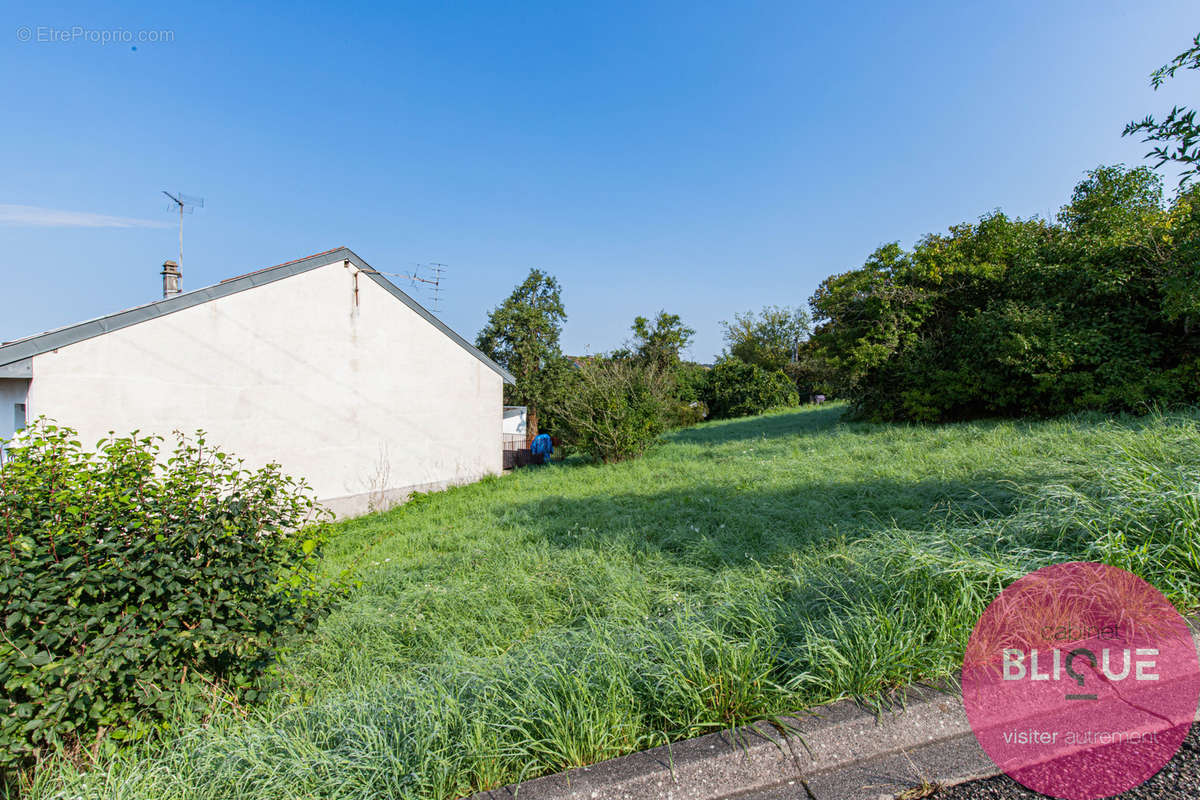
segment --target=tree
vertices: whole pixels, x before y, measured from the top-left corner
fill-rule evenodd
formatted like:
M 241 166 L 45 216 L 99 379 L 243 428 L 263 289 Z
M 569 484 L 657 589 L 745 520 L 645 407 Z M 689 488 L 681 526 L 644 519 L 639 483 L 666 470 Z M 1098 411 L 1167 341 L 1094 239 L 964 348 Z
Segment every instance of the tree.
M 646 317 L 636 316 L 632 329 L 634 333 L 633 356 L 664 371 L 672 371 L 681 361 L 681 351 L 689 346 L 696 331 L 684 325 L 680 317 L 662 310 L 657 315 L 652 325 Z
M 871 374 L 887 362 L 893 354 L 915 338 L 917 329 L 930 309 L 923 289 L 909 285 L 904 277 L 913 271 L 912 255 L 903 251 L 898 243 L 889 243 L 876 249 L 861 268 L 825 278 L 809 301 L 817 327 L 813 336 L 815 356 L 823 362 L 830 377 L 830 388 L 840 396 L 860 397 L 862 386 Z
M 729 354 L 747 363 L 760 366 L 770 371 L 783 369 L 798 362 L 802 343 L 808 339 L 810 331 L 810 316 L 803 308 L 765 306 L 759 314 L 752 312 L 735 314 L 732 322 L 721 321 Z
M 1200 320 L 1200 186 L 1192 185 L 1180 191 L 1169 211 L 1166 226 L 1174 246 L 1170 251 L 1162 271 L 1163 311 L 1169 321 L 1182 325 L 1185 334 L 1189 334 L 1198 327 Z
M 1161 206 L 1161 182 L 1148 167 L 1131 168 L 1100 167 L 1087 174 L 1053 224 L 1041 219 L 1020 220 L 997 212 L 922 238 L 909 253 L 892 243 L 875 252 L 861 268 L 824 280 L 811 302 L 819 325 L 811 340 L 815 375 L 849 400 L 863 417 L 882 420 L 942 421 L 985 416 L 1053 415 L 1088 409 L 1136 411 L 1152 405 L 1191 402 L 1200 397 L 1200 338 L 1192 332 L 1200 311 L 1196 298 L 1200 279 L 1200 215 L 1193 205 L 1196 193 L 1185 189 L 1168 209 Z
M 1146 166 L 1129 169 L 1119 166 L 1101 166 L 1088 172 L 1085 179 L 1076 186 L 1069 204 L 1060 210 L 1057 218 L 1080 243 L 1089 242 L 1110 246 L 1144 242 L 1161 214 L 1163 194 L 1161 178 Z
M 528 411 L 528 428 L 532 436 L 538 432 L 538 414 L 541 409 L 556 407 L 570 377 L 571 369 L 561 352 L 559 341 L 566 314 L 561 297 L 561 286 L 555 277 L 536 269 L 531 269 L 530 273 L 505 301 L 491 312 L 488 322 L 476 339 L 476 346 L 484 353 L 513 373 L 515 385 L 505 385 L 505 403 L 527 406 Z
M 1175 105 L 1164 119 L 1158 120 L 1149 114 L 1141 122 L 1131 122 L 1126 125 L 1122 135 L 1144 134 L 1142 141 L 1156 144 L 1145 156 L 1157 159 L 1156 169 L 1169 161 L 1186 166 L 1180 177 L 1180 187 L 1186 185 L 1200 170 L 1200 127 L 1195 119 L 1197 110 Z M 1180 69 L 1192 70 L 1200 68 L 1200 33 L 1194 37 L 1192 47 L 1176 56 L 1172 61 L 1156 70 L 1151 76 L 1151 84 L 1156 91 Z

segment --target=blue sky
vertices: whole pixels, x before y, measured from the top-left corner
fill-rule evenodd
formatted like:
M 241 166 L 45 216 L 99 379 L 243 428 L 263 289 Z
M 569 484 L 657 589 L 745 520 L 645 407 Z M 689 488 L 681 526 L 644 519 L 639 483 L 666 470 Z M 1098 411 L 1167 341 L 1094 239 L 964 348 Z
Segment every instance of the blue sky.
M 560 277 L 568 310 L 563 349 L 573 353 L 611 349 L 626 340 L 632 317 L 666 308 L 699 330 L 690 356 L 706 362 L 721 349 L 719 321 L 763 304 L 804 304 L 822 277 L 857 266 L 880 243 L 914 239 L 997 208 L 1021 216 L 1054 214 L 1085 170 L 1102 163 L 1141 163 L 1146 146 L 1119 136 L 1125 122 L 1179 101 L 1196 105 L 1200 76 L 1187 75 L 1155 94 L 1146 75 L 1188 45 L 1200 23 L 1195 2 L 890 3 L 692 2 L 661 3 L 113 4 L 5 4 L 0 53 L 5 118 L 0 130 L 0 204 L 150 221 L 158 226 L 0 210 L 0 339 L 9 339 L 157 299 L 161 261 L 175 257 L 177 235 L 160 189 L 203 195 L 208 205 L 185 220 L 185 289 L 345 244 L 382 271 L 405 271 L 421 261 L 449 264 L 441 318 L 472 339 L 489 312 L 534 265 Z M 171 32 L 174 41 L 100 44 L 88 38 L 112 29 Z M 44 40 L 76 26 L 91 32 L 62 43 Z

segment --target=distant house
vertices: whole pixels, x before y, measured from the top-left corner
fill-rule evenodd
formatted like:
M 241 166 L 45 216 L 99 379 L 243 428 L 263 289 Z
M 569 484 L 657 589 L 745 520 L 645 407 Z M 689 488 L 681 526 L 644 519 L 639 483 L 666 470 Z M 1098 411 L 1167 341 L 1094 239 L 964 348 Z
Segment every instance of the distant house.
M 528 444 L 527 406 L 503 406 L 503 415 L 502 433 L 506 448 L 512 446 L 524 447 Z
M 113 432 L 164 435 L 205 429 L 211 442 L 257 465 L 277 461 L 290 474 L 307 479 L 323 503 L 342 516 L 395 503 L 414 490 L 436 489 L 500 472 L 502 464 L 503 385 L 514 378 L 349 250 L 340 248 L 250 273 L 186 293 L 178 292 L 179 272 L 171 261 L 163 266 L 163 300 L 0 346 L 0 439 L 41 414 L 78 430 L 88 445 Z

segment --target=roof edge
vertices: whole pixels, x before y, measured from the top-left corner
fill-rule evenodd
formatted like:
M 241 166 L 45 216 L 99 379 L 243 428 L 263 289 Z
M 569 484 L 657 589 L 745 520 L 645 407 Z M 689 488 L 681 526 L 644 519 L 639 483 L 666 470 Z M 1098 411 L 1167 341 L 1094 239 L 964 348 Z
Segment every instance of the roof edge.
M 32 377 L 32 358 L 31 357 L 0 365 L 0 379 L 27 379 Z
M 23 363 L 34 356 L 218 299 L 340 261 L 352 263 L 383 288 L 502 377 L 505 383 L 515 383 L 515 379 L 508 371 L 484 354 L 368 264 L 347 247 L 339 247 L 328 251 L 260 270 L 158 301 L 17 340 L 0 346 L 0 370 L 6 371 L 10 368 L 24 372 Z
M 347 248 L 344 248 L 349 255 L 347 259 L 384 290 L 391 294 L 433 325 L 444 334 L 501 376 L 506 384 L 515 384 L 515 377 L 506 369 L 485 354 L 434 315 L 427 309 Z

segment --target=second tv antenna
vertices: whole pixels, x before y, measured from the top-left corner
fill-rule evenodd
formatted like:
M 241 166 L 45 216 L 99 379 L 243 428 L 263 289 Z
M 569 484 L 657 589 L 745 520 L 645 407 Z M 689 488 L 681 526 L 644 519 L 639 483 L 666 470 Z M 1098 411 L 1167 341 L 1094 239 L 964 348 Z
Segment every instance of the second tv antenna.
M 195 208 L 204 208 L 204 198 L 187 195 L 179 192 L 172 193 L 164 190 L 163 194 L 167 196 L 173 204 L 172 210 L 177 207 L 179 215 L 179 269 L 183 269 L 183 217 L 185 213 L 192 214 Z

